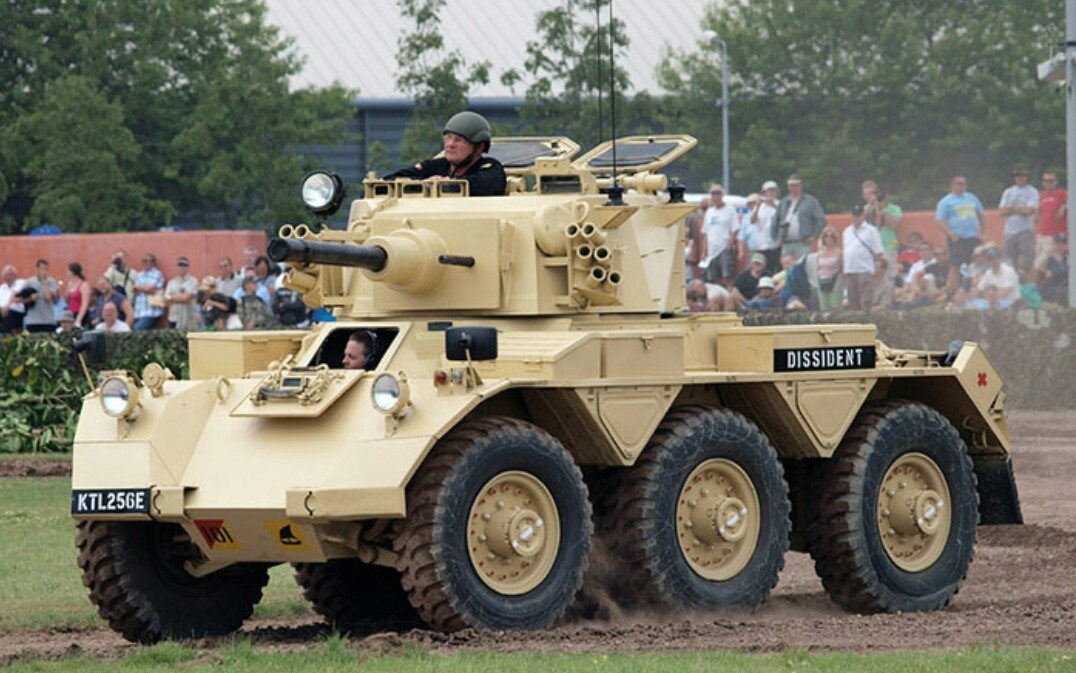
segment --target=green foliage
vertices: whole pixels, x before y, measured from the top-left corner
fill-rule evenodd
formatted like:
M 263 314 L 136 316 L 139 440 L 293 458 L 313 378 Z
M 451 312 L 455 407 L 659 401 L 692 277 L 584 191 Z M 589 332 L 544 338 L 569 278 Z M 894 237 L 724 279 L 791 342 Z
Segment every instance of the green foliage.
M 629 74 L 620 66 L 612 67 L 612 62 L 623 63 L 623 58 L 610 59 L 610 32 L 615 55 L 622 56 L 630 44 L 623 21 L 616 19 L 610 24 L 608 14 L 609 0 L 582 0 L 539 12 L 537 22 L 538 39 L 527 43 L 527 56 L 522 71 L 511 69 L 502 74 L 501 82 L 509 86 L 526 82 L 525 101 L 519 112 L 524 132 L 538 135 L 563 134 L 578 142 L 584 150 L 612 136 L 610 91 L 615 90 L 618 136 L 650 132 L 657 116 L 654 99 L 644 92 L 629 100 L 624 94 L 631 86 Z M 599 94 L 602 98 L 602 114 L 599 118 Z
M 0 93 L 0 206 L 5 214 L 0 233 L 16 233 L 46 218 L 73 232 L 157 227 L 178 212 L 190 213 L 206 222 L 219 218 L 230 225 L 268 226 L 301 216 L 291 190 L 304 170 L 302 158 L 284 151 L 289 145 L 342 142 L 352 93 L 342 89 L 288 91 L 288 79 L 301 65 L 277 30 L 265 24 L 265 5 L 259 0 L 193 0 L 181 3 L 158 0 L 132 3 L 121 0 L 13 0 L 0 6 L 0 76 L 6 85 Z
M 1007 186 L 1012 163 L 1022 162 L 1037 170 L 1064 166 L 1064 96 L 1035 79 L 1035 64 L 1048 58 L 1063 39 L 1063 4 L 1046 0 L 972 0 L 957 3 L 922 0 L 848 0 L 839 3 L 808 0 L 737 0 L 711 5 L 701 27 L 715 31 L 726 41 L 729 52 L 733 189 L 747 194 L 767 179 L 781 180 L 795 170 L 803 174 L 810 190 L 832 208 L 846 209 L 858 196 L 860 182 L 868 176 L 888 185 L 905 207 L 929 210 L 946 191 L 951 172 L 967 172 L 971 189 L 989 203 Z M 672 94 L 664 119 L 668 129 L 695 134 L 701 146 L 685 160 L 699 172 L 719 164 L 722 139 L 714 102 L 720 98 L 720 49 L 702 42 L 694 51 L 668 53 L 659 71 L 660 81 Z
M 29 337 L 4 337 L 0 345 L 0 453 L 31 453 L 69 450 L 73 436 L 82 397 L 89 391 L 89 386 L 70 354 L 70 348 L 52 336 L 35 336 Z
M 402 65 L 396 81 L 399 90 L 413 97 L 415 105 L 410 123 L 405 130 L 400 149 L 401 158 L 408 163 L 420 161 L 434 154 L 441 147 L 441 127 L 452 114 L 467 108 L 468 92 L 472 86 L 488 83 L 490 64 L 486 61 L 469 65 L 458 50 L 446 48 L 440 31 L 440 13 L 444 7 L 446 0 L 397 0 L 401 15 L 412 23 L 410 31 L 401 36 L 398 43 L 398 60 Z
M 90 390 L 89 383 L 70 347 L 70 336 L 24 335 L 0 339 L 0 453 L 32 453 L 70 451 L 82 399 Z M 186 334 L 178 331 L 161 331 L 106 335 L 106 345 L 109 361 L 99 369 L 123 369 L 139 372 L 151 361 L 171 369 L 176 378 L 188 377 Z

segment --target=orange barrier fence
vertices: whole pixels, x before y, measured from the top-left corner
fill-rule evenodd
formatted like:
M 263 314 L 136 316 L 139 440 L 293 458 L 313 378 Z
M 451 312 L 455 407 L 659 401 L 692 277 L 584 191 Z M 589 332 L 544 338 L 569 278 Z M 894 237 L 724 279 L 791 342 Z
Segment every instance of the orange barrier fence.
M 910 233 L 914 231 L 922 235 L 924 239 L 932 243 L 940 250 L 945 249 L 945 236 L 936 224 L 934 211 L 911 211 L 904 213 L 899 229 L 899 237 L 901 245 L 905 244 Z M 998 210 L 986 210 L 983 217 L 982 240 L 995 242 L 998 246 L 1003 246 L 1004 237 L 1003 233 L 1004 223 L 1004 218 Z M 826 214 L 827 223 L 833 226 L 840 232 L 851 222 L 852 216 L 848 213 Z
M 218 261 L 223 256 L 230 256 L 237 269 L 243 265 L 242 251 L 246 245 L 254 245 L 263 255 L 266 245 L 266 235 L 263 231 L 241 230 L 223 231 L 137 232 L 98 234 L 71 234 L 36 236 L 0 236 L 0 266 L 14 263 L 21 278 L 34 275 L 36 259 L 47 259 L 50 264 L 50 275 L 59 280 L 67 278 L 67 264 L 74 261 L 81 263 L 86 278 L 92 283 L 94 277 L 106 270 L 116 250 L 126 250 L 128 266 L 136 271 L 140 269 L 139 260 L 144 253 L 153 253 L 158 261 L 158 266 L 168 279 L 176 274 L 176 259 L 181 255 L 191 260 L 190 272 L 197 277 L 219 274 Z

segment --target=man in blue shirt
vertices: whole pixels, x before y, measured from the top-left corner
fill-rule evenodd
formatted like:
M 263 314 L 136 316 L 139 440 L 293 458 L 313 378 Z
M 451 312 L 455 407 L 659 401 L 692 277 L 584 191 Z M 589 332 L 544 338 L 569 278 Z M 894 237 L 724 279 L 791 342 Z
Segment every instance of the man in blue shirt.
M 951 179 L 951 191 L 938 202 L 936 210 L 937 225 L 946 234 L 949 251 L 949 274 L 947 287 L 956 289 L 961 266 L 968 263 L 975 248 L 981 245 L 980 233 L 983 208 L 979 198 L 966 190 L 967 181 L 964 175 L 956 174 Z

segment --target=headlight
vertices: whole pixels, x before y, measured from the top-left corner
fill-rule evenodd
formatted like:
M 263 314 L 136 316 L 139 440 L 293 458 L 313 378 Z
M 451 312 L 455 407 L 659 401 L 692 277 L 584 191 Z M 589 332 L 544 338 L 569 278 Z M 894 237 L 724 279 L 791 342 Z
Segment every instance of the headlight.
M 342 180 L 338 175 L 322 172 L 314 172 L 309 174 L 304 178 L 301 189 L 303 202 L 308 209 L 317 215 L 329 215 L 337 210 L 344 196 L 344 192 Z
M 372 389 L 372 402 L 376 409 L 382 413 L 394 415 L 398 414 L 409 403 L 409 388 L 404 378 L 391 373 L 383 373 L 375 379 Z
M 124 418 L 130 416 L 138 405 L 139 398 L 138 389 L 133 382 L 125 378 L 117 377 L 109 377 L 100 385 L 100 399 L 103 410 L 107 415 L 119 418 Z

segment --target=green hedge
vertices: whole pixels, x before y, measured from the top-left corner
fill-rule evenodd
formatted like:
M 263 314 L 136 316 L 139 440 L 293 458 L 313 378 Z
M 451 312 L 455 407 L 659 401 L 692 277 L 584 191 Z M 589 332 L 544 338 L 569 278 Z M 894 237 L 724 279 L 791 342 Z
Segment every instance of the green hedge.
M 71 335 L 45 335 L 6 336 L 0 342 L 0 453 L 38 453 L 70 450 L 82 397 L 90 391 L 90 386 L 71 347 Z M 140 372 L 148 362 L 157 362 L 170 368 L 178 378 L 188 377 L 186 333 L 168 330 L 105 336 L 109 362 L 94 369 L 127 369 Z
M 1076 309 L 1005 312 L 948 312 L 941 310 L 921 309 L 913 311 L 889 311 L 873 313 L 752 313 L 743 317 L 747 325 L 873 322 L 878 328 L 879 338 L 895 348 L 943 350 L 955 339 L 980 343 L 1004 378 L 1010 408 L 1045 409 L 1076 409 Z M 0 453 L 69 451 L 81 398 L 90 388 L 69 346 L 70 338 L 35 335 L 0 339 Z M 99 369 L 127 369 L 140 372 L 148 362 L 157 362 L 171 369 L 178 378 L 188 377 L 186 334 L 174 330 L 157 331 L 107 336 L 109 363 Z

